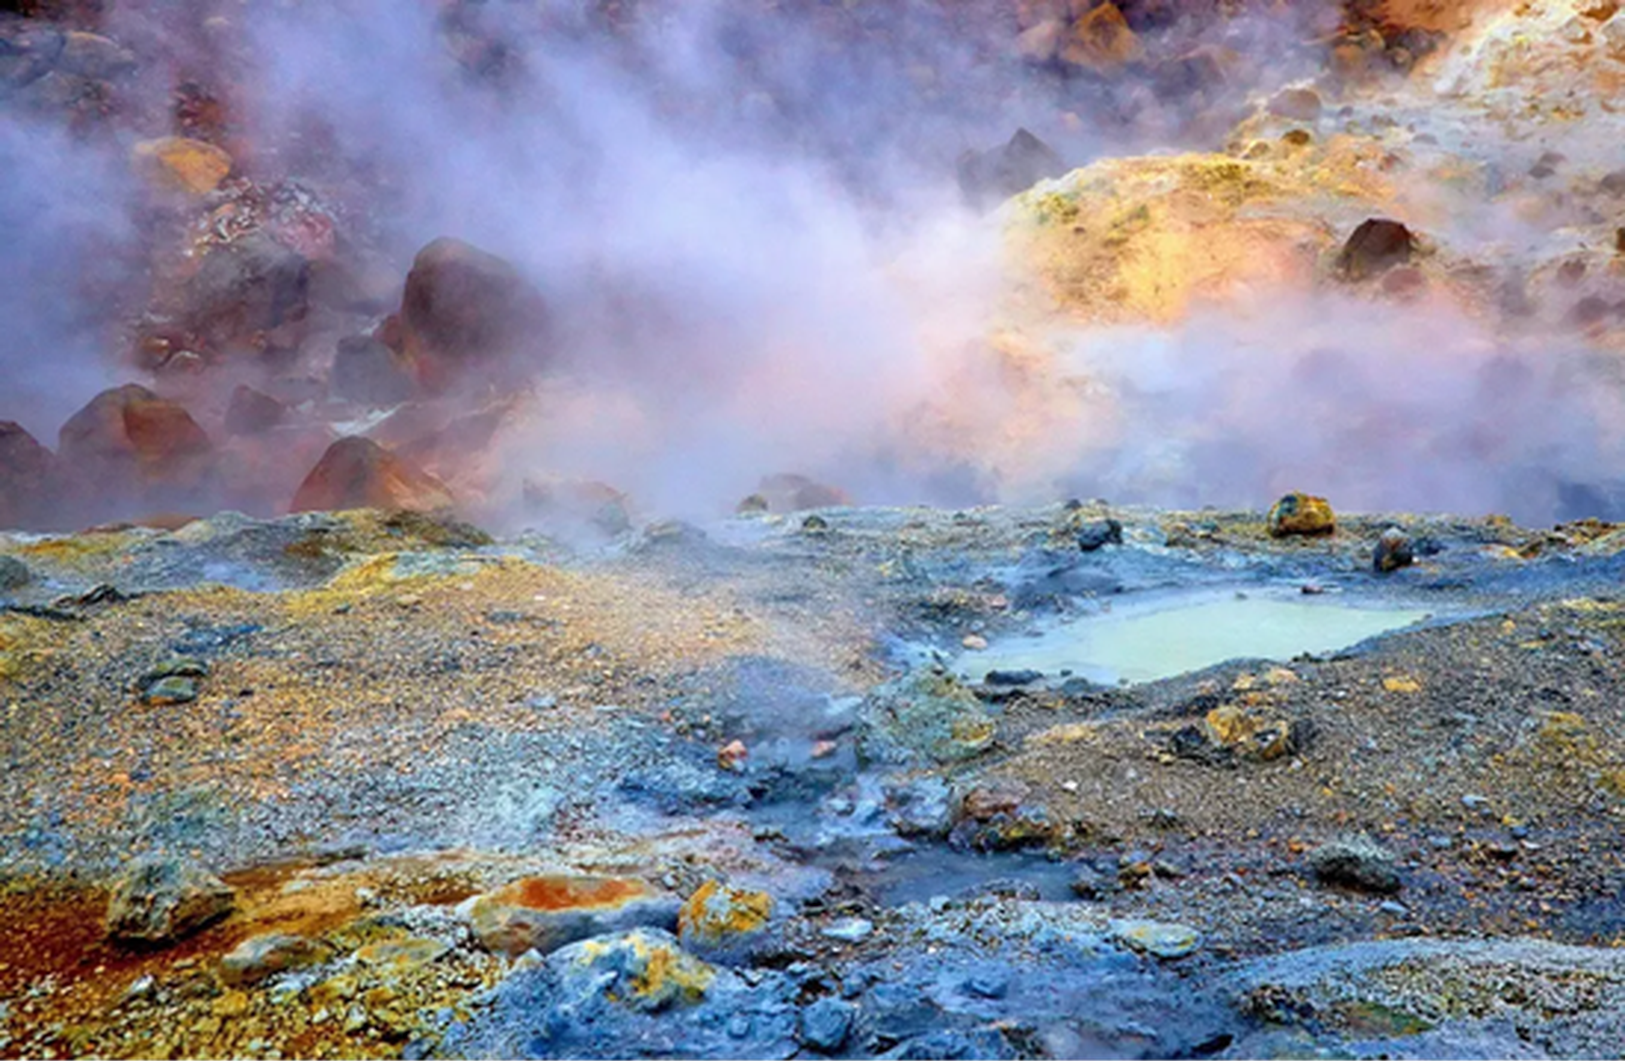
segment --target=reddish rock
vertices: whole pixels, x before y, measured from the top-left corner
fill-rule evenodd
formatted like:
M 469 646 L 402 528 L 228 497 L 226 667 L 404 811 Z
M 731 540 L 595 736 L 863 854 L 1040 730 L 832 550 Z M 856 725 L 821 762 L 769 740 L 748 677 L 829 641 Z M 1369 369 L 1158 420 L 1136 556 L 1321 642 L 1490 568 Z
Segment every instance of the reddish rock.
M 60 430 L 59 457 L 68 472 L 89 492 L 92 503 L 137 501 L 151 506 L 193 500 L 212 483 L 214 468 L 214 449 L 207 435 L 185 409 L 139 385 L 131 384 L 101 392 L 66 422 Z
M 49 499 L 55 464 L 53 455 L 16 422 L 0 421 L 0 528 L 36 526 L 44 516 Z
M 292 512 L 371 508 L 431 511 L 452 507 L 454 499 L 445 485 L 410 462 L 368 439 L 351 436 L 334 442 L 302 482 L 289 507 Z
M 421 249 L 406 280 L 400 313 L 401 347 L 423 388 L 441 392 L 457 381 L 498 368 L 512 368 L 520 354 L 539 351 L 544 335 L 547 313 L 540 294 L 506 261 L 456 239 L 440 238 Z
M 472 900 L 467 908 L 474 933 L 488 951 L 515 957 L 532 948 L 544 954 L 578 940 L 636 927 L 675 928 L 680 903 L 640 879 L 596 876 L 548 875 L 521 879 L 499 890 Z
M 274 398 L 245 385 L 239 385 L 232 393 L 224 418 L 225 431 L 232 435 L 253 435 L 260 434 L 276 426 L 286 414 L 286 407 Z

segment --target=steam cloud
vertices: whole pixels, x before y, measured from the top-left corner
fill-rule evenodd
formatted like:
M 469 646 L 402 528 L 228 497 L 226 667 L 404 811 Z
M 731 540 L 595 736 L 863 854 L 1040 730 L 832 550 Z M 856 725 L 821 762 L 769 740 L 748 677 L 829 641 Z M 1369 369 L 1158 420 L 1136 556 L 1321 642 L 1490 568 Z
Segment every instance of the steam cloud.
M 1172 331 L 1097 329 L 1050 340 L 1058 360 L 1037 376 L 1013 376 L 984 356 L 1005 273 L 997 222 L 965 209 L 953 184 L 953 158 L 1029 126 L 1078 166 L 1103 153 L 1211 145 L 1215 127 L 1189 126 L 1144 83 L 1071 84 L 977 52 L 991 36 L 957 26 L 977 5 L 880 4 L 884 38 L 842 32 L 859 9 L 819 5 L 798 16 L 708 2 L 649 17 L 641 33 L 611 38 L 571 5 L 482 5 L 449 38 L 483 77 L 459 75 L 433 4 L 244 4 L 233 14 L 249 43 L 241 96 L 261 167 L 289 172 L 365 207 L 346 216 L 403 271 L 415 248 L 451 233 L 510 259 L 540 285 L 559 319 L 542 423 L 505 443 L 508 469 L 604 479 L 659 513 L 713 515 L 770 471 L 797 470 L 843 485 L 863 503 L 1033 501 L 1076 495 L 1165 504 L 1266 504 L 1286 488 L 1326 493 L 1343 508 L 1496 509 L 1543 521 L 1578 502 L 1559 485 L 1600 481 L 1616 454 L 1617 399 L 1581 357 L 1512 349 L 1437 306 L 1390 309 L 1383 316 L 1324 296 L 1250 317 L 1209 315 Z M 120 261 L 102 252 L 133 237 L 122 145 L 98 150 L 39 126 L 0 118 L 0 221 L 13 236 L 0 251 L 0 307 L 10 334 L 0 347 L 9 415 L 49 440 L 63 417 L 109 379 L 105 324 L 84 292 Z M 1223 43 L 1258 55 L 1256 90 L 1306 71 L 1313 59 L 1285 49 L 1330 17 L 1331 4 L 1310 4 L 1285 17 L 1235 21 Z

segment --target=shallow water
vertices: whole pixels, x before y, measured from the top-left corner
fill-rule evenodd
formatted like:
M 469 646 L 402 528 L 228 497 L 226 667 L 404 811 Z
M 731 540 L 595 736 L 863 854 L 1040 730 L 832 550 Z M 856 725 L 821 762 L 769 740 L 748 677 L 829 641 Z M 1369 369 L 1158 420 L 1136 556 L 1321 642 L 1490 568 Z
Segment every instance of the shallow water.
M 1069 673 L 1103 684 L 1147 682 L 1197 670 L 1235 658 L 1258 658 L 1285 661 L 1304 653 L 1319 654 L 1345 648 L 1374 636 L 1431 619 L 1432 613 L 1416 609 L 1350 605 L 1344 602 L 1233 595 L 1132 605 L 1046 629 L 1035 636 L 1018 636 L 993 642 L 987 650 L 960 656 L 959 667 L 967 678 L 980 681 L 991 671 L 1034 670 L 1051 677 Z

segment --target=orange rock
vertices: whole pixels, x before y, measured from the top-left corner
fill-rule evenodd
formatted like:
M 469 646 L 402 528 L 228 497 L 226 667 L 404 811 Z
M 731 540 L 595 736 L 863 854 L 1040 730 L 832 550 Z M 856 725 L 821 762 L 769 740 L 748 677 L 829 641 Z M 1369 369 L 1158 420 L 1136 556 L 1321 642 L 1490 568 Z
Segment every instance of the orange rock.
M 1105 74 L 1115 73 L 1127 64 L 1142 59 L 1144 52 L 1142 44 L 1115 3 L 1107 2 L 1093 9 L 1074 23 L 1069 37 L 1059 55 L 1064 62 Z
M 214 190 L 229 174 L 233 165 L 232 157 L 219 147 L 202 141 L 178 137 L 169 137 L 137 143 L 132 151 L 132 161 L 136 169 L 161 190 L 186 192 L 195 195 L 204 195 Z
M 437 479 L 371 440 L 352 436 L 340 439 L 332 444 L 301 484 L 290 505 L 291 512 L 362 508 L 401 509 L 432 511 L 451 507 L 455 501 L 448 488 Z
M 185 409 L 139 385 L 131 384 L 101 392 L 62 426 L 59 437 L 59 457 L 68 473 L 85 489 L 93 509 L 135 501 L 149 506 L 191 501 L 213 483 L 215 450 L 206 434 Z
M 735 739 L 720 749 L 717 754 L 717 762 L 720 769 L 729 770 L 738 770 L 742 768 L 743 761 L 748 757 L 748 748 L 739 740 Z
M 686 949 L 713 960 L 745 956 L 754 944 L 764 939 L 774 911 L 774 900 L 769 893 L 732 888 L 713 880 L 701 885 L 682 906 L 678 915 L 679 938 Z
M 524 878 L 471 901 L 467 908 L 475 935 L 489 951 L 514 957 L 532 949 L 545 953 L 581 939 L 636 927 L 675 928 L 679 904 L 641 879 L 561 874 Z

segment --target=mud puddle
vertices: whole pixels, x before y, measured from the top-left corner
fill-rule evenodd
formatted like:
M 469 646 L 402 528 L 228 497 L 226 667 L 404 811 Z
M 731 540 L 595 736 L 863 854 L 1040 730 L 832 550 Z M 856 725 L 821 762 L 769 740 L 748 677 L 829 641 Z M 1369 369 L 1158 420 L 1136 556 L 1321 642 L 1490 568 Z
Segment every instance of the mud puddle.
M 1184 595 L 1119 605 L 1096 615 L 1051 626 L 1035 633 L 996 640 L 984 651 L 964 654 L 957 662 L 967 680 L 984 681 L 990 673 L 1032 671 L 1051 677 L 1078 676 L 1103 685 L 1144 683 L 1198 670 L 1233 659 L 1252 658 L 1286 661 L 1303 654 L 1333 653 L 1380 635 L 1420 625 L 1436 618 L 1435 611 L 1376 603 L 1292 597 L 1270 593 L 1209 593 L 1198 596 Z

